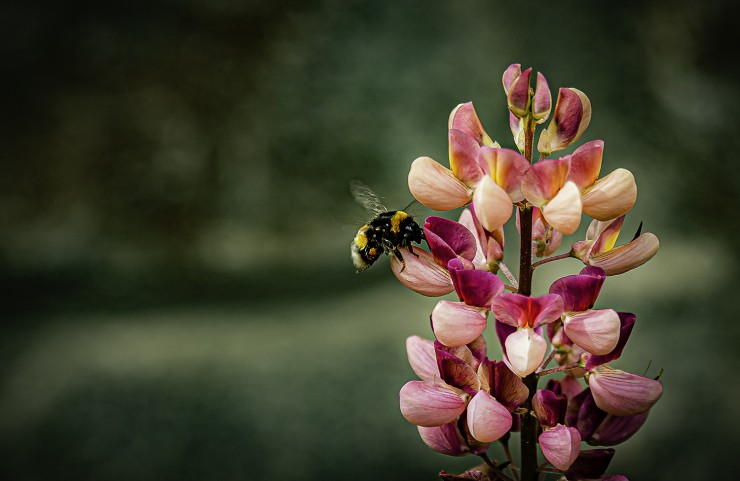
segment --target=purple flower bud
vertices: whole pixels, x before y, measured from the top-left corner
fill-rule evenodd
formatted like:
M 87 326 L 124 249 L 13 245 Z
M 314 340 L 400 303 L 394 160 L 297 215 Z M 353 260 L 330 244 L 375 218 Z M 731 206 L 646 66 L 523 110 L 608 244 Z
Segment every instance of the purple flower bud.
M 448 263 L 451 259 L 461 258 L 471 262 L 475 258 L 476 248 L 475 238 L 471 232 L 462 225 L 452 220 L 435 216 L 426 217 L 425 223 L 423 227 L 426 239 L 430 248 L 432 254 L 437 262 L 442 266 L 446 268 Z
M 582 451 L 577 458 L 566 472 L 565 475 L 568 480 L 576 481 L 599 478 L 605 472 L 615 453 L 615 449 L 595 449 Z
M 591 105 L 587 96 L 582 92 L 574 88 L 560 88 L 552 120 L 546 129 L 541 132 L 538 144 L 538 150 L 545 156 L 568 147 L 580 137 L 589 125 L 591 116 Z
M 523 117 L 527 115 L 530 105 L 530 80 L 532 69 L 530 68 L 526 70 L 509 85 L 509 89 L 507 93 L 507 102 L 511 112 L 518 117 Z
M 566 406 L 567 408 L 567 400 L 565 396 L 559 395 L 550 390 L 544 389 L 538 389 L 532 401 L 533 410 L 541 425 L 548 427 L 553 427 L 564 421 Z

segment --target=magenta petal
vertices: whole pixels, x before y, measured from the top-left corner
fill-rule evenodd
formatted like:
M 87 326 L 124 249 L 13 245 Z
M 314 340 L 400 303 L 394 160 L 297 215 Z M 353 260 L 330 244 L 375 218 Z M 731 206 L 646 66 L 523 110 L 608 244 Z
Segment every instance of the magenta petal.
M 449 385 L 461 389 L 472 396 L 476 394 L 480 388 L 480 381 L 476 373 L 471 366 L 461 359 L 441 349 L 436 349 L 436 358 L 440 374 L 443 381 Z
M 487 443 L 497 440 L 507 433 L 512 425 L 512 417 L 509 411 L 500 403 L 485 391 L 481 390 L 471 399 L 468 405 L 467 420 L 468 428 L 472 437 L 481 442 Z
M 563 421 L 565 416 L 565 412 L 567 407 L 567 400 L 565 396 L 557 395 L 554 391 L 543 389 L 538 389 L 532 401 L 533 405 L 533 410 L 538 419 L 543 426 L 552 427 Z
M 520 377 L 513 373 L 506 363 L 499 361 L 488 361 L 486 364 L 486 382 L 488 383 L 490 393 L 503 405 L 510 411 L 514 411 L 524 403 L 528 397 L 529 391 L 522 381 Z M 481 371 L 479 369 L 479 376 Z
M 486 315 L 476 308 L 467 305 L 461 302 L 453 302 L 444 300 L 437 303 L 431 314 L 432 325 L 435 335 L 440 342 L 448 346 L 463 346 L 473 341 L 482 334 L 486 326 Z
M 614 446 L 622 443 L 630 438 L 640 429 L 647 419 L 650 411 L 632 416 L 616 416 L 607 414 L 594 433 L 586 440 L 589 444 L 605 446 Z
M 565 475 L 568 480 L 578 480 L 597 479 L 606 471 L 615 453 L 614 449 L 611 448 L 607 449 L 595 449 L 582 451 L 577 458 L 566 472 Z
M 599 426 L 608 415 L 608 414 L 599 408 L 596 404 L 589 388 L 587 388 L 584 393 L 575 400 L 573 405 L 569 405 L 569 414 L 571 414 L 571 409 L 577 416 L 577 418 L 569 420 L 574 422 L 567 424 L 575 424 L 583 440 L 588 441 Z
M 489 308 L 491 302 L 493 298 L 504 290 L 504 285 L 503 281 L 491 272 L 479 270 L 452 268 L 456 263 L 451 262 L 448 266 L 451 278 L 456 291 L 462 301 L 471 306 L 485 308 Z
M 433 381 L 439 378 L 440 375 L 437 364 L 437 358 L 433 342 L 422 338 L 418 336 L 409 336 L 406 341 L 406 350 L 409 363 L 412 369 L 422 381 Z
M 408 421 L 419 426 L 440 426 L 456 419 L 466 409 L 466 394 L 459 389 L 443 384 L 420 381 L 410 381 L 403 386 L 400 392 L 400 406 L 402 414 Z
M 591 105 L 587 96 L 582 92 L 573 88 L 560 88 L 552 120 L 546 129 L 541 132 L 538 144 L 538 150 L 545 155 L 564 149 L 578 139 L 589 125 L 591 116 Z
M 507 324 L 518 327 L 538 327 L 544 324 L 549 323 L 559 318 L 563 311 L 563 302 L 561 297 L 556 294 L 551 294 L 535 297 L 524 296 L 519 294 L 509 293 L 503 293 L 495 297 L 491 305 L 491 309 L 498 320 Z
M 549 290 L 550 294 L 557 294 L 562 297 L 563 303 L 564 311 L 569 312 L 576 312 L 585 311 L 592 308 L 595 302 L 606 277 L 606 273 L 601 269 L 590 267 L 581 271 L 581 274 L 566 276 L 555 281 L 551 286 Z
M 424 231 L 432 253 L 441 265 L 446 266 L 450 259 L 454 258 L 458 255 L 470 261 L 475 258 L 476 248 L 475 238 L 471 232 L 464 226 L 454 221 L 444 218 L 435 216 L 431 216 L 426 218 L 424 226 Z M 433 239 L 430 243 L 430 235 Z
M 663 391 L 662 386 L 659 381 L 623 371 L 610 368 L 606 366 L 600 366 L 591 372 L 588 381 L 597 406 L 608 413 L 619 416 L 630 416 L 642 413 L 650 409 L 662 395 Z
M 453 456 L 460 456 L 467 453 L 467 449 L 458 430 L 455 421 L 441 426 L 431 427 L 418 426 L 419 434 L 423 442 L 431 449 L 442 454 Z
M 600 365 L 610 362 L 619 358 L 630 336 L 636 320 L 635 314 L 623 312 L 618 312 L 620 320 L 620 331 L 619 340 L 615 348 L 610 353 L 603 355 L 594 355 L 589 357 L 584 367 L 589 371 Z
M 561 424 L 554 428 L 546 430 L 540 435 L 538 440 L 544 456 L 554 467 L 562 471 L 567 470 L 579 455 L 581 438 L 577 429 L 571 427 L 567 427 Z

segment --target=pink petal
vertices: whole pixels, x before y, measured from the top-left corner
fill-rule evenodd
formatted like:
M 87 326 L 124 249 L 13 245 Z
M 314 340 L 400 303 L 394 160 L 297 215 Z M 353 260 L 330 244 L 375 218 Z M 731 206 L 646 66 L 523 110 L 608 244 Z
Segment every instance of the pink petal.
M 543 432 L 540 436 L 538 440 L 544 456 L 554 467 L 562 471 L 567 470 L 573 463 L 580 453 L 580 446 L 581 438 L 578 430 L 572 427 L 567 427 L 561 424 L 556 427 Z
M 493 180 L 507 192 L 513 202 L 521 202 L 524 198 L 521 192 L 521 181 L 524 175 L 530 169 L 530 163 L 522 155 L 515 151 L 508 149 L 481 148 L 479 154 L 483 161 L 488 167 L 489 172 Z
M 443 211 L 449 210 L 463 206 L 472 199 L 466 185 L 456 178 L 451 171 L 429 157 L 418 157 L 412 164 L 408 178 L 409 189 L 415 199 L 424 205 L 434 210 Z
M 538 368 L 544 359 L 547 348 L 547 343 L 543 337 L 531 329 L 520 329 L 507 337 L 505 342 L 506 354 L 511 370 L 520 377 L 524 377 L 533 372 Z
M 570 167 L 568 179 L 574 181 L 581 191 L 591 186 L 598 178 L 601 166 L 604 146 L 603 140 L 595 140 L 582 145 L 576 149 L 571 157 Z
M 536 124 L 544 123 L 549 116 L 552 105 L 552 98 L 547 81 L 542 73 L 538 72 L 534 96 L 532 100 L 532 115 Z
M 520 117 L 527 115 L 530 98 L 530 80 L 532 69 L 530 68 L 526 70 L 510 84 L 507 96 L 508 105 L 511 112 Z
M 442 454 L 453 456 L 461 456 L 469 451 L 465 445 L 455 423 L 452 422 L 441 426 L 429 427 L 418 426 L 419 435 L 424 443 L 433 450 Z
M 508 194 L 489 177 L 485 176 L 481 180 L 475 190 L 473 197 L 473 201 L 475 205 L 476 215 L 484 228 L 489 231 L 495 231 L 505 224 L 511 216 L 513 211 L 513 204 Z
M 553 117 L 546 130 L 542 130 L 538 144 L 538 150 L 544 155 L 564 149 L 577 140 L 589 125 L 591 116 L 591 106 L 588 97 L 582 92 L 574 88 L 560 88 Z
M 554 198 L 566 182 L 569 166 L 569 160 L 567 157 L 560 159 L 550 159 L 541 161 L 531 166 L 522 178 L 521 185 L 521 190 L 523 195 L 529 202 L 538 207 L 541 207 L 549 201 Z
M 495 144 L 485 131 L 475 110 L 472 102 L 466 102 L 458 105 L 451 113 L 449 117 L 448 126 L 448 130 L 458 130 L 474 138 L 479 145 L 493 146 Z
M 455 420 L 466 409 L 466 394 L 459 389 L 443 384 L 420 381 L 410 381 L 403 386 L 400 391 L 400 407 L 402 415 L 410 422 L 418 426 L 440 426 Z
M 653 406 L 662 395 L 663 389 L 659 381 L 622 371 L 613 369 L 603 365 L 589 372 L 588 383 L 597 406 L 608 413 L 619 416 L 631 416 L 645 412 Z
M 583 194 L 583 209 L 585 213 L 595 219 L 603 221 L 613 219 L 626 213 L 633 207 L 637 197 L 637 187 L 632 173 L 625 169 L 620 168 L 599 180 Z
M 509 431 L 512 425 L 512 417 L 509 411 L 500 403 L 485 391 L 481 390 L 470 400 L 468 405 L 467 420 L 469 430 L 472 437 L 481 442 L 492 442 L 499 439 Z
M 534 328 L 552 322 L 560 317 L 563 311 L 563 302 L 561 297 L 555 294 L 551 294 L 535 297 L 524 296 L 519 294 L 509 293 L 503 293 L 495 297 L 491 305 L 491 309 L 498 320 L 509 325 L 517 327 L 523 327 L 527 326 Z
M 623 273 L 640 266 L 648 261 L 656 254 L 659 249 L 659 240 L 653 233 L 644 233 L 636 239 L 625 245 L 597 255 L 592 255 L 588 262 L 590 265 L 600 267 L 605 270 L 607 275 L 615 275 Z
M 433 381 L 440 378 L 436 355 L 433 342 L 422 338 L 418 336 L 409 336 L 406 341 L 406 350 L 409 363 L 412 369 L 422 381 Z
M 602 309 L 598 310 L 589 310 L 573 314 L 567 313 L 564 317 L 564 325 L 566 334 L 577 344 L 590 353 L 598 355 L 603 355 L 612 351 L 616 346 L 619 339 L 620 329 L 620 319 L 616 311 L 609 309 Z
M 521 75 L 521 64 L 511 64 L 505 71 L 502 78 L 502 81 L 505 92 L 508 96 L 512 83 Z
M 485 330 L 486 324 L 486 316 L 477 309 L 469 306 L 461 302 L 453 302 L 444 300 L 437 303 L 431 314 L 432 325 L 435 335 L 440 342 L 448 346 L 460 346 L 468 344 L 477 338 Z
M 613 350 L 604 355 L 593 355 L 588 358 L 584 368 L 587 370 L 591 370 L 598 366 L 612 361 L 618 359 L 621 355 L 625 346 L 631 335 L 632 330 L 636 321 L 636 317 L 634 313 L 618 312 L 620 323 L 619 341 Z
M 449 139 L 449 153 L 450 169 L 455 177 L 467 185 L 470 186 L 477 184 L 480 179 L 484 174 L 477 159 L 480 146 L 475 139 L 459 130 L 454 129 L 449 131 L 448 135 Z
M 395 256 L 391 256 L 391 268 L 395 276 L 403 285 L 416 292 L 425 296 L 432 297 L 438 297 L 452 292 L 454 288 L 448 271 L 436 263 L 434 259 L 430 253 L 417 247 L 413 247 L 414 256 L 407 252 L 409 251 L 401 252 L 405 263 L 405 267 Z

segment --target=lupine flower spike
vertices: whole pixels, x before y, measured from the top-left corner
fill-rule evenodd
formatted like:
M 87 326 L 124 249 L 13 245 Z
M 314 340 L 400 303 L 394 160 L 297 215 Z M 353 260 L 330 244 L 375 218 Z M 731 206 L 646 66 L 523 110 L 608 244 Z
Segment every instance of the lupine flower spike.
M 464 207 L 456 220 L 435 216 L 427 217 L 421 229 L 426 246 L 407 246 L 391 257 L 391 270 L 404 286 L 425 296 L 455 295 L 438 301 L 428 316 L 431 339 L 413 335 L 406 340 L 407 359 L 417 378 L 400 387 L 400 411 L 405 419 L 416 426 L 422 442 L 438 453 L 453 456 L 477 455 L 484 461 L 460 474 L 440 473 L 441 479 L 504 480 L 536 481 L 552 471 L 569 480 L 627 481 L 624 475 L 606 474 L 617 445 L 638 434 L 664 390 L 659 378 L 619 370 L 618 363 L 633 332 L 638 316 L 601 303 L 598 298 L 609 276 L 624 273 L 649 261 L 659 251 L 658 237 L 639 229 L 633 240 L 615 248 L 625 217 L 637 201 L 637 185 L 631 172 L 620 167 L 601 177 L 605 142 L 592 139 L 577 147 L 576 142 L 585 135 L 593 112 L 587 95 L 575 88 L 559 88 L 555 106 L 545 75 L 514 63 L 504 70 L 502 79 L 513 143 L 505 149 L 486 134 L 471 101 L 453 107 L 448 120 L 448 165 L 424 156 L 412 161 L 407 184 L 416 201 L 439 212 Z M 552 282 L 548 292 L 532 295 L 532 275 L 541 264 L 569 257 L 580 259 L 586 267 Z M 514 217 L 520 238 L 519 276 L 516 280 L 505 265 L 504 225 Z M 573 242 L 569 252 L 555 255 L 565 236 L 576 233 L 584 214 L 592 219 L 584 239 Z M 495 336 L 503 352 L 500 360 L 489 358 L 485 336 Z M 492 443 L 501 442 L 508 459 L 493 461 L 487 454 Z M 519 462 L 512 457 L 508 442 L 518 437 L 521 444 Z M 573 153 L 552 159 L 548 156 L 573 145 Z M 582 450 L 583 442 L 596 448 Z M 541 158 L 534 158 L 535 147 Z

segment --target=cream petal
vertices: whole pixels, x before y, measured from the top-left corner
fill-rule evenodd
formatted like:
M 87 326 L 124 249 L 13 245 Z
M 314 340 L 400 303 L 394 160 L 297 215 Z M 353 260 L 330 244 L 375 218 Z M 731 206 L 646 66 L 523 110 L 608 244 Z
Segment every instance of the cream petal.
M 592 255 L 588 260 L 588 264 L 594 266 L 599 267 L 605 270 L 607 275 L 617 275 L 623 273 L 640 266 L 648 261 L 656 254 L 659 249 L 659 240 L 653 233 L 644 233 L 636 239 L 627 244 L 611 250 L 601 253 Z
M 403 285 L 420 294 L 430 297 L 438 297 L 452 292 L 454 288 L 448 271 L 435 262 L 431 254 L 424 250 L 414 246 L 412 248 L 415 255 L 410 254 L 407 250 L 401 251 L 406 267 L 393 255 L 390 262 L 391 268 L 396 277 Z
M 601 355 L 609 353 L 616 347 L 620 333 L 620 322 L 619 315 L 613 309 L 601 309 L 565 314 L 564 321 L 565 332 L 571 340 L 592 354 Z
M 463 206 L 472 199 L 466 185 L 454 176 L 451 171 L 429 157 L 418 157 L 412 164 L 409 172 L 408 181 L 409 189 L 415 199 L 424 205 L 434 210 L 443 211 L 449 210 Z
M 455 302 L 443 300 L 438 302 L 431 314 L 432 326 L 435 335 L 442 344 L 453 347 L 465 345 L 475 340 L 485 329 L 487 323 L 485 314 L 480 311 L 461 302 Z
M 473 202 L 475 206 L 475 213 L 482 226 L 489 231 L 495 231 L 506 223 L 511 216 L 513 211 L 513 205 L 511 199 L 505 191 L 489 177 L 485 176 L 481 180 L 475 190 L 473 197 Z
M 632 172 L 621 168 L 612 172 L 598 181 L 583 193 L 583 211 L 592 218 L 603 221 L 613 219 L 624 214 L 630 210 L 637 200 L 637 187 Z
M 481 389 L 470 401 L 467 408 L 467 418 L 468 428 L 472 437 L 481 442 L 488 443 L 499 439 L 509 431 L 512 425 L 512 417 L 510 412 L 500 403 L 488 393 Z
M 568 181 L 553 199 L 544 206 L 542 213 L 545 219 L 553 228 L 566 235 L 573 234 L 578 228 L 580 224 L 582 209 L 582 205 L 580 191 L 574 182 Z
M 538 368 L 544 359 L 547 348 L 547 343 L 543 337 L 531 329 L 520 329 L 507 337 L 505 343 L 507 360 L 512 371 L 520 377 L 524 377 L 533 372 Z

